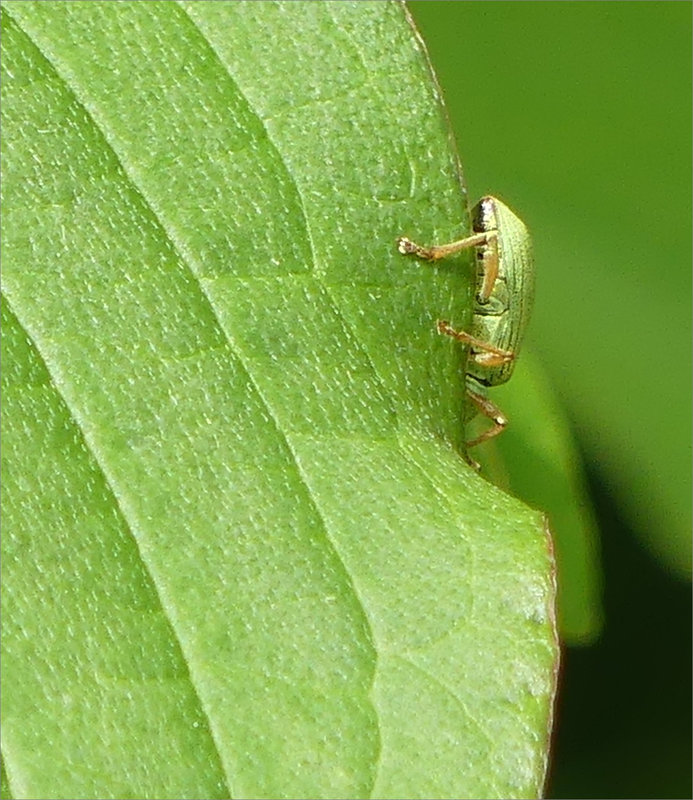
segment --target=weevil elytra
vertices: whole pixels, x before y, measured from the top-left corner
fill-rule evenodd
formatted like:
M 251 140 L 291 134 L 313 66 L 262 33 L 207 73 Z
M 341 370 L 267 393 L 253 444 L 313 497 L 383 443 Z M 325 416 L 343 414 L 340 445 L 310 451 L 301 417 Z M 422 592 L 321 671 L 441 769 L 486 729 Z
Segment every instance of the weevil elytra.
M 447 321 L 439 320 L 437 326 L 439 332 L 454 337 L 470 346 L 465 378 L 467 394 L 476 408 L 493 422 L 493 426 L 468 443 L 467 447 L 475 446 L 504 431 L 508 421 L 502 412 L 487 396 L 487 388 L 506 382 L 511 377 L 524 333 L 530 317 L 534 294 L 534 266 L 530 234 L 523 222 L 501 201 L 491 196 L 484 196 L 472 211 L 472 235 L 448 244 L 423 247 L 402 236 L 397 241 L 400 254 L 412 254 L 426 260 L 437 260 L 471 247 L 477 248 L 477 292 L 471 333 L 454 329 Z

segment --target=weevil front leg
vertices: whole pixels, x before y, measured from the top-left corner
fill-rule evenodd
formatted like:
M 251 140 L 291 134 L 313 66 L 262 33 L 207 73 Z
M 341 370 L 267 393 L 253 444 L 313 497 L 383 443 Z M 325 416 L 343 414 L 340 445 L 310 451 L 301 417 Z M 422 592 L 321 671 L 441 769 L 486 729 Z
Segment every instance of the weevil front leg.
M 474 447 L 496 436 L 505 430 L 508 420 L 503 413 L 500 408 L 483 395 L 476 392 L 467 385 L 467 395 L 477 407 L 481 413 L 493 422 L 493 426 L 472 440 L 466 443 L 467 448 Z
M 497 278 L 499 269 L 498 241 L 498 233 L 495 229 L 477 233 L 459 240 L 444 245 L 420 246 L 406 237 L 400 237 L 397 242 L 399 252 L 405 255 L 414 255 L 425 260 L 434 261 L 460 252 L 471 247 L 480 247 L 478 257 L 482 264 L 482 276 L 477 298 L 480 303 L 486 303 L 490 297 Z

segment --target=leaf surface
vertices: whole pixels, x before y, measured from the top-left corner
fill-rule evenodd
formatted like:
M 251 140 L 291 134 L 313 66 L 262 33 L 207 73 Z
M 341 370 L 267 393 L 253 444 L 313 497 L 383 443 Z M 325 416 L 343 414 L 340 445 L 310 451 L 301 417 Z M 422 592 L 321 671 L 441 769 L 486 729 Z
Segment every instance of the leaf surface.
M 466 231 L 454 151 L 425 55 L 400 5 L 377 3 L 13 3 L 3 6 L 4 333 L 6 525 L 3 600 L 9 621 L 4 638 L 3 758 L 15 797 L 519 797 L 539 794 L 545 768 L 556 662 L 552 560 L 542 517 L 483 481 L 460 457 L 463 373 L 460 347 L 434 332 L 438 316 L 469 323 L 473 272 L 466 258 L 433 268 L 399 256 L 393 244 L 399 233 L 440 240 Z

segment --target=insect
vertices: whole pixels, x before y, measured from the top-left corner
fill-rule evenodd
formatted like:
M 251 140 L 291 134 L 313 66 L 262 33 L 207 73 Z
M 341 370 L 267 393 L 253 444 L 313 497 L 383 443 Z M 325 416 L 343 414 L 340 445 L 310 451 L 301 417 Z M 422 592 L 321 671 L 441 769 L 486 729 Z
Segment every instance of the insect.
M 439 333 L 451 336 L 470 346 L 465 378 L 467 394 L 476 409 L 473 416 L 481 411 L 494 425 L 467 443 L 467 447 L 473 447 L 501 433 L 509 423 L 504 414 L 487 396 L 487 389 L 510 380 L 523 336 L 529 320 L 534 296 L 534 266 L 530 234 L 524 224 L 503 202 L 491 196 L 484 196 L 472 210 L 472 226 L 474 233 L 465 238 L 445 245 L 421 246 L 404 237 L 397 239 L 399 253 L 434 261 L 472 247 L 477 248 L 477 292 L 471 333 L 454 329 L 448 321 L 438 320 L 437 327 Z

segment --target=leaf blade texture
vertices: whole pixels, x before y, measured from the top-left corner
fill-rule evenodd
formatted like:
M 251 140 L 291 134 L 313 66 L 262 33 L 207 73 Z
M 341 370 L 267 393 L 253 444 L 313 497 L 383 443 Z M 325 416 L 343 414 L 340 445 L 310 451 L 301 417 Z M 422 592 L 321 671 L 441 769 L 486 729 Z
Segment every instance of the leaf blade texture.
M 288 797 L 319 796 L 531 796 L 541 791 L 556 660 L 551 559 L 541 517 L 482 481 L 459 457 L 463 379 L 459 351 L 434 333 L 436 315 L 469 317 L 472 278 L 464 260 L 435 271 L 397 257 L 393 239 L 408 225 L 436 237 L 458 233 L 464 212 L 447 128 L 423 52 L 398 4 L 76 4 L 19 2 L 4 8 L 4 160 L 7 258 L 3 278 L 8 339 L 8 456 L 14 464 L 6 594 L 14 625 L 6 641 L 3 758 L 14 796 Z

